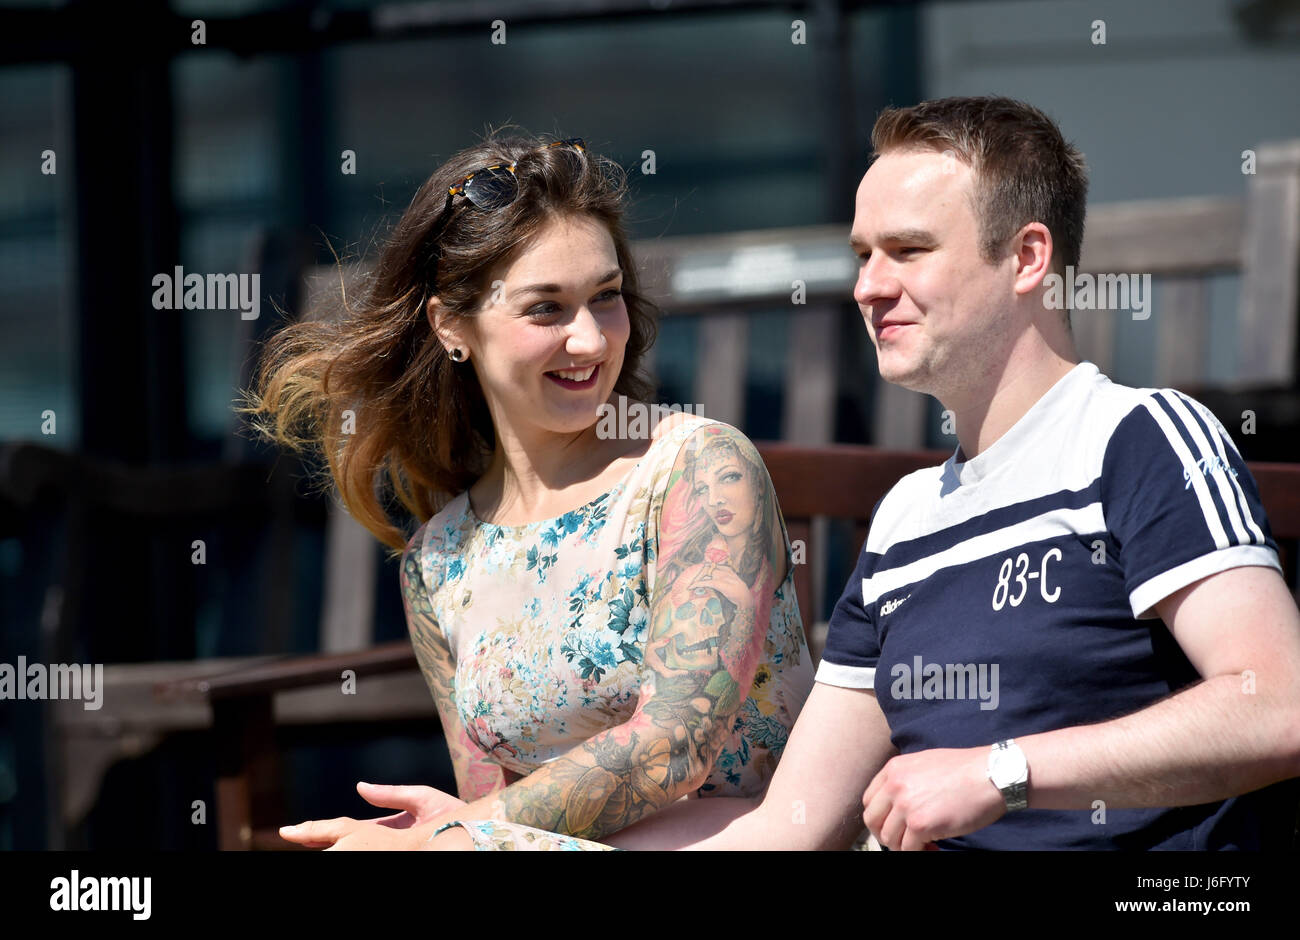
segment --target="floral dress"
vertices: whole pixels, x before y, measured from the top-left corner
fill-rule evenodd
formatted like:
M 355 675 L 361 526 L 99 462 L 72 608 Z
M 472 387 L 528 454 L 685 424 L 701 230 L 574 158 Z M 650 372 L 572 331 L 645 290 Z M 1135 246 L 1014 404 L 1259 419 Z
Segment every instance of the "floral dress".
M 659 435 L 627 477 L 589 503 L 554 519 L 513 526 L 484 523 L 475 516 L 465 492 L 454 498 L 415 534 L 403 564 L 426 594 L 428 612 L 443 634 L 455 663 L 455 706 L 470 740 L 511 775 L 524 776 L 597 734 L 630 719 L 638 703 L 660 545 L 660 522 L 677 510 L 664 502 L 671 469 L 689 436 L 716 422 L 692 416 Z M 754 796 L 764 790 L 813 681 L 813 669 L 797 605 L 787 536 L 787 577 L 780 585 L 763 569 L 774 592 L 766 636 L 755 678 L 735 718 L 733 727 L 697 796 Z M 497 820 L 462 823 L 479 849 L 520 848 L 603 849 L 599 844 Z M 426 680 L 437 694 L 426 656 L 419 656 Z M 421 638 L 412 630 L 417 655 L 421 654 Z

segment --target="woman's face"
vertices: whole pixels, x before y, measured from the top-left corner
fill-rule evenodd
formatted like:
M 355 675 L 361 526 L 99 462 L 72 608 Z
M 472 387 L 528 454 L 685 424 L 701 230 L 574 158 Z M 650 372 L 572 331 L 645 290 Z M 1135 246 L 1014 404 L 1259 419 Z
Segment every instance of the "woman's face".
M 702 503 L 720 533 L 725 537 L 734 537 L 748 532 L 755 523 L 757 492 L 752 482 L 749 469 L 733 448 L 724 446 L 703 450 L 695 474 L 695 495 Z
M 504 423 L 518 434 L 536 430 L 577 434 L 597 421 L 599 406 L 609 400 L 621 372 L 631 326 L 621 291 L 622 276 L 612 238 L 603 224 L 586 217 L 552 218 L 520 255 L 490 272 L 489 288 L 464 338 L 498 431 Z

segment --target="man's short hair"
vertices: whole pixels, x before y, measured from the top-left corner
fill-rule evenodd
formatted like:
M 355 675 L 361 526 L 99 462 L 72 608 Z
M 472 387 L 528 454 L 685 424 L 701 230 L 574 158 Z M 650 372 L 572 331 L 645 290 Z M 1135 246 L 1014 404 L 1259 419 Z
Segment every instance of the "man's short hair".
M 1088 174 L 1082 154 L 1064 139 L 1056 123 L 1038 108 L 1006 97 L 953 97 L 922 102 L 909 108 L 888 108 L 877 117 L 872 134 L 873 158 L 891 151 L 926 150 L 948 153 L 970 166 L 974 174 L 975 203 L 973 207 L 980 229 L 980 254 L 991 263 L 996 261 L 1013 235 L 1029 222 L 1040 222 L 1050 230 L 1054 247 L 1053 268 L 1063 275 L 1065 266 L 1078 266 L 1084 231 Z

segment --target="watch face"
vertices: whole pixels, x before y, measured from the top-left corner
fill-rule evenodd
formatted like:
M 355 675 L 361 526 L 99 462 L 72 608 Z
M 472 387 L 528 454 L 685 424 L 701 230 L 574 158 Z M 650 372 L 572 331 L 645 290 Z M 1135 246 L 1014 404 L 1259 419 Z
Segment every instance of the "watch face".
M 1000 788 L 1008 786 L 1018 781 L 1024 776 L 1027 769 L 1023 754 L 1017 747 L 993 751 L 990 762 L 990 774 L 995 784 Z

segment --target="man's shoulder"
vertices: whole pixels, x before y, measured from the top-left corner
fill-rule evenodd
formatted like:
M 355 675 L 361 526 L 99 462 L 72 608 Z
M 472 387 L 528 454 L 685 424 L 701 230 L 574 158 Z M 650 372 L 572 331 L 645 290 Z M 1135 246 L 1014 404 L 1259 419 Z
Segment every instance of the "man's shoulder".
M 873 543 L 883 539 L 893 541 L 907 536 L 904 529 L 925 515 L 926 508 L 939 497 L 946 462 L 913 471 L 903 476 L 881 497 L 873 512 L 870 528 Z
M 1113 384 L 1097 397 L 1096 410 L 1106 414 L 1104 442 L 1106 463 L 1131 467 L 1153 459 L 1175 459 L 1181 462 L 1189 462 L 1218 453 L 1221 457 L 1238 450 L 1233 438 L 1211 410 L 1197 399 L 1175 388 L 1167 387 L 1132 388 Z
M 1098 371 L 1075 402 L 1075 412 L 1068 416 L 1059 430 L 1062 458 L 1088 468 L 1091 475 L 1100 475 L 1105 464 L 1133 467 L 1153 458 L 1173 453 L 1180 455 L 1184 444 L 1215 446 L 1219 439 L 1235 449 L 1230 436 L 1210 410 L 1198 400 L 1175 388 L 1129 386 L 1115 382 Z

